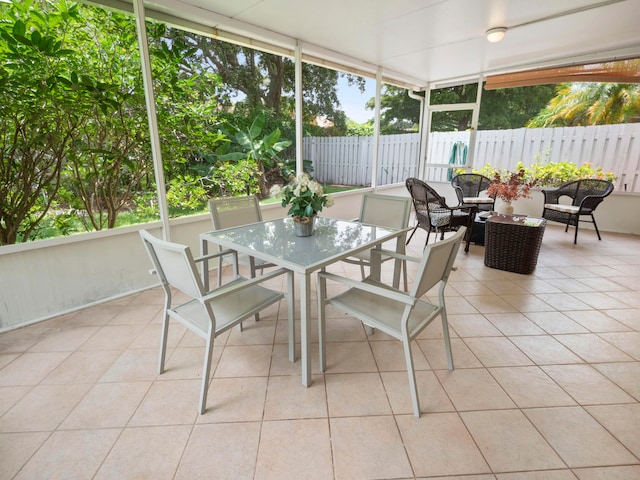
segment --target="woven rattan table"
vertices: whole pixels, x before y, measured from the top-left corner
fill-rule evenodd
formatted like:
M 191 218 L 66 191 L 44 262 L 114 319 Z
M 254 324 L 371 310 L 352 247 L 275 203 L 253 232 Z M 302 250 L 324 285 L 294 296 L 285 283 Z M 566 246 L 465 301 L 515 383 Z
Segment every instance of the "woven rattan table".
M 531 274 L 535 268 L 546 224 L 545 219 L 514 215 L 506 215 L 498 214 L 487 219 L 485 230 L 485 265 L 492 268 L 523 274 Z

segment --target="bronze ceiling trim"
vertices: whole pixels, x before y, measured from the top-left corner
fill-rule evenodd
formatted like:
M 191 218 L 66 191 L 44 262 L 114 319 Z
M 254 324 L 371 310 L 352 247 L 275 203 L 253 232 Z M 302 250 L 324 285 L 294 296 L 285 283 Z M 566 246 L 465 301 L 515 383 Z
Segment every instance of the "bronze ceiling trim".
M 603 62 L 532 70 L 488 76 L 484 88 L 490 90 L 514 87 L 561 83 L 566 82 L 601 82 L 624 83 L 640 83 L 640 58 Z

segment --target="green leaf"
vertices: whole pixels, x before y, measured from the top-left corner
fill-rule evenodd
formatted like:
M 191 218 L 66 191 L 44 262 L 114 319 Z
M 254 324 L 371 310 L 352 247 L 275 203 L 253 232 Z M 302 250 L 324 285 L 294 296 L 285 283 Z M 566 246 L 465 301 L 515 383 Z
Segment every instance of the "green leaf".
M 52 53 L 53 51 L 53 46 L 54 42 L 53 38 L 49 36 L 44 36 L 41 40 L 38 45 L 39 50 L 40 50 L 46 53 Z
M 32 46 L 32 43 L 30 39 L 20 34 L 18 34 L 14 33 L 14 37 L 18 42 L 28 46 Z
M 234 153 L 230 153 L 223 155 L 221 155 L 217 158 L 222 161 L 235 161 L 242 160 L 247 158 L 247 155 L 241 152 L 232 152 Z
M 265 115 L 262 110 L 256 117 L 252 123 L 251 128 L 250 126 L 249 134 L 252 139 L 257 138 L 260 134 L 264 126 L 265 122 Z
M 60 49 L 55 51 L 55 55 L 59 57 L 71 56 L 75 54 L 76 53 L 74 50 L 68 49 Z
M 13 32 L 14 36 L 24 36 L 26 32 L 26 25 L 21 20 L 17 20 L 13 27 Z
M 35 30 L 31 33 L 31 40 L 34 45 L 38 45 L 42 39 L 42 36 L 39 31 Z

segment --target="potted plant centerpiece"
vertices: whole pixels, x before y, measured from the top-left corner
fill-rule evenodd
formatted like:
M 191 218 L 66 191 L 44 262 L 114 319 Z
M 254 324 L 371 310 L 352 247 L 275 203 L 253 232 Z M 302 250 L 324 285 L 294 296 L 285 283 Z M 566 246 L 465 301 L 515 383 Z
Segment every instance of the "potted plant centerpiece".
M 513 214 L 514 207 L 511 202 L 520 198 L 530 198 L 531 189 L 537 184 L 536 179 L 528 179 L 524 167 L 514 172 L 504 172 L 494 171 L 493 180 L 487 189 L 487 194 L 501 199 L 504 203 L 501 213 L 509 214 Z
M 289 206 L 288 214 L 291 215 L 294 221 L 294 231 L 297 236 L 308 236 L 313 234 L 313 229 L 314 223 L 317 213 L 321 212 L 324 206 L 331 206 L 334 200 L 329 195 L 325 194 L 324 189 L 321 184 L 314 180 L 306 173 L 303 173 L 291 179 L 290 183 L 283 187 L 275 184 L 270 191 L 271 195 L 275 197 L 282 197 L 282 206 L 285 207 Z

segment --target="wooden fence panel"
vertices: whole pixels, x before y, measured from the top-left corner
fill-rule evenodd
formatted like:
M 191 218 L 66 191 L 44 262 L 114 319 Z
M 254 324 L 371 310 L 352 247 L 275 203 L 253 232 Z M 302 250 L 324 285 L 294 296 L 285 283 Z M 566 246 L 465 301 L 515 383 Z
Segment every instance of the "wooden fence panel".
M 526 166 L 551 162 L 572 162 L 578 165 L 589 163 L 594 167 L 613 172 L 617 175 L 616 190 L 640 192 L 640 123 L 631 124 L 576 127 L 477 131 L 474 159 L 467 158 L 467 169 L 479 169 L 488 164 L 500 169 L 513 170 L 520 160 Z M 304 157 L 313 161 L 315 176 L 320 182 L 347 185 L 370 185 L 373 146 L 371 137 L 304 137 Z M 414 134 L 380 136 L 378 185 L 403 182 L 405 178 L 417 175 L 419 164 L 419 134 Z M 468 146 L 470 132 L 432 132 L 429 138 L 425 179 L 433 181 L 447 181 L 448 165 L 454 143 L 461 142 Z

